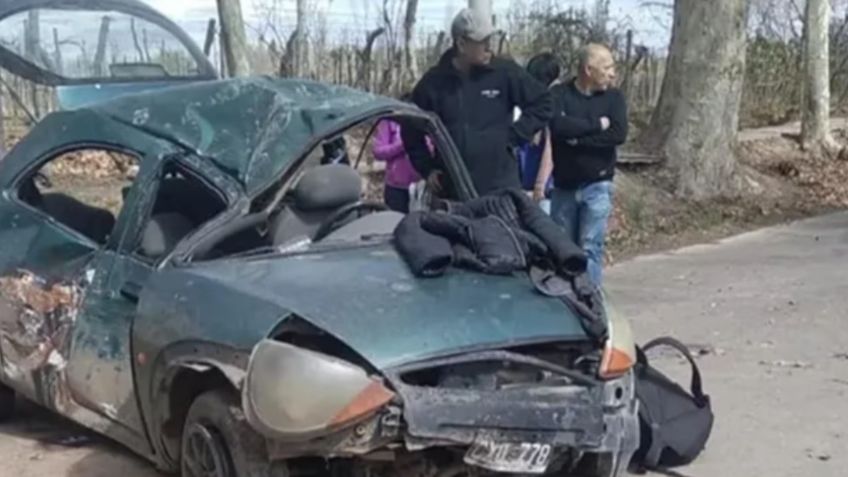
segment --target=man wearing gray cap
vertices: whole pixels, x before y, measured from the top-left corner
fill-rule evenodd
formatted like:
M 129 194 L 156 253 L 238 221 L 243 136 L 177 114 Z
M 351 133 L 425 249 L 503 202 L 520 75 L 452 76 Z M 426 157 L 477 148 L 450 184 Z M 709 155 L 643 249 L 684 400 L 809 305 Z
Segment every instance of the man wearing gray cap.
M 435 113 L 445 125 L 459 150 L 477 190 L 480 195 L 504 188 L 521 188 L 518 163 L 515 151 L 517 146 L 532 139 L 535 133 L 543 129 L 553 114 L 552 99 L 545 85 L 540 84 L 513 61 L 492 56 L 490 40 L 495 30 L 490 18 L 468 9 L 462 9 L 452 22 L 451 31 L 454 45 L 442 57 L 439 62 L 424 75 L 413 90 L 412 99 L 421 109 Z M 420 132 L 408 127 L 404 139 L 411 161 L 422 177 L 426 177 L 431 188 L 438 192 L 448 186 L 440 161 L 432 156 Z M 514 122 L 513 112 L 516 105 L 522 112 L 520 119 Z

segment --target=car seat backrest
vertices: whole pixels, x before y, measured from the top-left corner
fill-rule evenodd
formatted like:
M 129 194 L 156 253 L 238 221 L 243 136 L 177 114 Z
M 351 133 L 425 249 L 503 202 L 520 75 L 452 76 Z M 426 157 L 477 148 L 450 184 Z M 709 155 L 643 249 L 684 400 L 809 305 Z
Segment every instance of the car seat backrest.
M 185 237 L 194 229 L 192 222 L 181 214 L 172 212 L 153 215 L 148 222 L 143 233 L 140 247 L 140 251 L 143 256 L 156 259 L 160 258 L 169 252 Z
M 306 172 L 297 183 L 293 191 L 293 203 L 283 209 L 272 221 L 270 231 L 273 244 L 279 245 L 298 237 L 312 237 L 322 223 L 341 207 L 358 202 L 362 192 L 362 180 L 355 170 L 346 165 L 332 164 L 317 167 Z

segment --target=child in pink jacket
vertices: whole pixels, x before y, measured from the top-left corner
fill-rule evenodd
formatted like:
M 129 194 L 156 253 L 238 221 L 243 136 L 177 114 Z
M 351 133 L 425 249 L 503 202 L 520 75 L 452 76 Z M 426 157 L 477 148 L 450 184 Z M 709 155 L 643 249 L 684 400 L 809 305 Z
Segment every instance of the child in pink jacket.
M 373 153 L 376 160 L 386 162 L 384 197 L 386 205 L 392 210 L 408 214 L 410 201 L 409 186 L 422 179 L 412 165 L 401 138 L 401 125 L 392 120 L 384 119 L 377 125 L 373 146 Z M 432 149 L 432 145 L 427 137 L 428 146 Z

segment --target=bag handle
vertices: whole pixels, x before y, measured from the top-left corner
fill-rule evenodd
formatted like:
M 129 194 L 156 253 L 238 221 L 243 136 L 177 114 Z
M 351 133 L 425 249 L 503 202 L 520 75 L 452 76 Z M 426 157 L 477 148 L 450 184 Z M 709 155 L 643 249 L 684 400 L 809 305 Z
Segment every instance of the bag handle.
M 684 344 L 672 337 L 667 336 L 653 339 L 641 348 L 646 352 L 655 347 L 660 346 L 667 346 L 676 350 L 682 354 L 688 361 L 692 369 L 691 392 L 695 400 L 699 407 L 704 407 L 708 402 L 708 397 L 703 393 L 702 382 L 700 371 L 689 349 Z

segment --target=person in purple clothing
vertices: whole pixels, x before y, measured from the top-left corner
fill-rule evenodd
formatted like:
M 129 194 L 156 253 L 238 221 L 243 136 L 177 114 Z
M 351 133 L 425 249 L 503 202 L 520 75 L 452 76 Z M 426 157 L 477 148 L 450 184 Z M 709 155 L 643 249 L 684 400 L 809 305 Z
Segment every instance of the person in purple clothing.
M 384 119 L 377 125 L 372 151 L 376 160 L 386 162 L 385 184 L 384 191 L 384 201 L 391 210 L 408 214 L 410 201 L 409 186 L 422 179 L 414 168 L 406 152 L 401 136 L 401 126 L 395 121 L 388 119 Z M 408 101 L 410 95 L 404 95 L 403 100 Z M 432 150 L 432 146 L 427 138 L 428 147 Z

